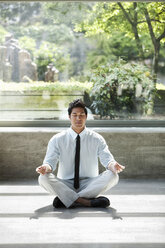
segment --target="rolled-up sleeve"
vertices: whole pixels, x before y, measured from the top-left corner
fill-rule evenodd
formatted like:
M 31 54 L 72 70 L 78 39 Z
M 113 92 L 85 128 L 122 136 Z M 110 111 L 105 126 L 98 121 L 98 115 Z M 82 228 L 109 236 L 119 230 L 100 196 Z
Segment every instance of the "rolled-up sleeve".
M 59 151 L 57 138 L 55 137 L 54 137 L 49 141 L 46 154 L 44 159 L 43 164 L 49 164 L 52 168 L 53 172 L 56 169 L 58 161 L 59 161 L 60 152 Z
M 99 141 L 98 152 L 98 156 L 101 163 L 106 169 L 108 165 L 111 162 L 115 161 L 114 157 L 113 156 L 109 150 L 108 145 L 107 146 L 106 142 L 103 137 L 100 137 Z

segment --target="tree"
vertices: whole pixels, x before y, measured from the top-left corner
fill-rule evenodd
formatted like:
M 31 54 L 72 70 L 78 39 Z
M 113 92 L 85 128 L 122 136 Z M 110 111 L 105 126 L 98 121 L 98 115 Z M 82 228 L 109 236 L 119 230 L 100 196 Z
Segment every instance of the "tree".
M 161 41 L 164 42 L 165 42 L 165 3 L 157 3 L 157 5 L 155 3 L 151 3 L 147 9 L 147 5 L 143 3 L 144 9 L 143 9 L 145 17 L 149 32 L 152 42 L 154 48 L 153 67 L 153 71 L 155 75 L 155 83 L 156 81 L 156 77 L 158 70 L 159 55 L 160 51 Z M 155 22 L 158 25 L 154 25 Z
M 86 17 L 86 12 L 91 11 L 93 6 L 94 6 L 94 3 L 88 2 L 82 3 L 84 2 L 67 2 L 67 5 L 66 2 L 47 2 L 46 4 L 45 2 L 44 8 L 45 20 L 47 20 L 47 22 L 53 22 L 54 24 L 58 24 L 62 22 L 73 29 L 74 29 L 74 24 L 84 20 Z
M 119 57 L 126 61 L 134 60 L 135 61 L 136 60 L 138 56 L 138 52 L 135 41 L 131 41 L 133 40 L 131 38 L 127 36 L 128 37 L 123 36 L 126 34 L 119 31 L 114 31 L 112 35 L 113 36 L 108 39 L 107 39 L 106 35 L 94 35 L 96 36 L 90 38 L 91 48 L 88 52 L 87 57 L 87 63 L 86 65 L 89 71 L 89 68 L 96 68 L 101 65 L 104 65 L 113 61 L 117 61 Z
M 154 48 L 153 60 L 153 64 L 152 69 L 155 76 L 155 83 L 158 70 L 159 55 L 161 43 L 165 42 L 165 3 L 161 2 L 142 3 L 138 2 L 124 3 L 119 2 L 117 3 L 97 3 L 89 14 L 87 19 L 82 23 L 76 27 L 76 30 L 84 32 L 87 36 L 91 36 L 97 34 L 106 34 L 110 37 L 114 30 L 120 30 L 133 39 L 135 39 L 139 53 L 139 59 L 144 60 L 145 56 L 145 44 L 142 43 L 143 37 L 147 35 L 150 41 Z
M 19 25 L 25 23 L 26 23 L 26 26 L 28 22 L 30 23 L 34 17 L 36 18 L 40 12 L 41 7 L 41 3 L 37 2 L 23 3 L 19 2 L 15 3 L 5 3 L 1 2 L 0 5 L 0 24 L 4 26 L 6 26 L 10 24 L 15 25 Z

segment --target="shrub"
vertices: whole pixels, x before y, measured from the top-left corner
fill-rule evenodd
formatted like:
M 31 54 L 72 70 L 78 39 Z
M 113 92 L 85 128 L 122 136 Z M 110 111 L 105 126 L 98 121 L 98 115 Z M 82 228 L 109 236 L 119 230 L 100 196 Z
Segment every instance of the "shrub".
M 101 117 L 107 117 L 111 119 L 116 118 L 127 118 L 131 117 L 135 114 L 148 114 L 150 109 L 152 105 L 154 88 L 154 84 L 148 68 L 141 64 L 133 63 L 127 63 L 122 60 L 113 63 L 98 67 L 93 73 L 91 77 L 91 81 L 93 82 L 93 87 L 90 95 L 92 98 L 93 102 L 91 106 L 96 114 Z
M 8 83 L 4 82 L 0 82 L 1 92 L 8 92 L 13 91 L 17 92 L 21 94 L 24 94 L 24 92 L 29 92 L 29 94 L 34 94 L 38 93 L 41 94 L 44 92 L 50 94 L 75 94 L 75 95 L 78 93 L 84 94 L 84 92 L 85 92 L 89 93 L 91 89 L 92 85 L 92 84 L 88 82 L 82 83 L 77 81 L 57 82 L 53 83 L 32 81 L 29 83 L 16 83 L 12 82 Z

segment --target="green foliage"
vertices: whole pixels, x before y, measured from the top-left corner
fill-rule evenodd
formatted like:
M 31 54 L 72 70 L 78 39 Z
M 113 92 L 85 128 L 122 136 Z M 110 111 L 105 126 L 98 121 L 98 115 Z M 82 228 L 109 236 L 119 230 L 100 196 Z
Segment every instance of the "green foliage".
M 130 117 L 136 114 L 147 114 L 151 110 L 154 87 L 153 81 L 147 68 L 140 64 L 131 63 L 127 63 L 122 60 L 118 60 L 120 61 L 98 67 L 93 73 L 91 79 L 93 83 L 93 87 L 90 95 L 93 100 L 92 107 L 94 110 L 94 112 L 102 117 L 108 117 L 112 119 L 122 117 Z
M 19 39 L 21 47 L 28 50 L 37 64 L 39 79 L 43 80 L 47 65 L 53 63 L 61 73 L 60 78 L 65 74 L 65 77 L 73 77 L 78 80 L 87 80 L 87 75 L 90 68 L 95 68 L 101 64 L 105 64 L 112 61 L 116 61 L 120 57 L 127 61 L 136 60 L 140 58 L 136 42 L 131 25 L 127 20 L 117 2 L 55 2 L 10 2 L 4 3 L 4 1 L 0 3 L 0 21 L 2 28 L 0 26 L 0 41 L 3 45 L 5 33 L 13 33 L 14 39 Z M 133 22 L 137 13 L 137 25 L 140 39 L 143 49 L 145 59 L 149 59 L 153 58 L 154 51 L 145 18 L 144 9 L 147 8 L 149 13 L 154 32 L 157 38 L 161 35 L 164 29 L 165 13 L 165 4 L 162 2 L 139 3 L 129 2 L 121 2 L 132 21 Z M 158 70 L 164 73 L 164 45 L 165 37 L 161 41 L 161 48 L 159 57 L 162 62 Z M 48 42 L 47 51 L 44 47 L 43 42 Z M 49 54 L 52 49 L 52 55 Z M 44 52 L 41 51 L 42 47 Z
M 76 31 L 85 33 L 86 36 L 91 37 L 95 35 L 101 35 L 106 34 L 111 38 L 115 30 L 116 31 L 124 33 L 133 40 L 135 40 L 139 53 L 139 59 L 143 60 L 152 54 L 153 60 L 153 74 L 155 74 L 155 80 L 158 66 L 159 48 L 165 41 L 165 3 L 161 2 L 151 2 L 147 3 L 143 2 L 130 2 L 104 3 L 100 2 L 95 4 L 92 10 L 84 21 L 80 24 L 76 24 Z M 150 42 L 143 42 L 147 39 Z
M 88 52 L 87 59 L 87 67 L 90 68 L 95 68 L 103 64 L 103 65 L 109 62 L 116 61 L 119 57 L 127 61 L 132 60 L 136 60 L 138 56 L 138 54 L 136 46 L 135 41 L 131 41 L 131 39 L 123 33 L 119 32 L 115 32 L 114 31 L 112 37 L 107 37 L 105 34 L 100 36 L 101 35 L 96 35 L 93 37 L 91 37 L 93 48 Z
M 4 27 L 6 27 L 8 32 L 13 33 L 15 39 L 19 39 L 20 44 L 22 48 L 26 49 L 30 52 L 38 67 L 38 72 L 39 80 L 44 80 L 44 76 L 46 68 L 49 63 L 53 63 L 58 70 L 59 70 L 60 78 L 68 76 L 79 76 L 79 71 L 77 70 L 83 69 L 84 64 L 79 68 L 80 62 L 82 65 L 82 61 L 71 58 L 73 58 L 72 54 L 75 54 L 75 50 L 77 52 L 76 57 L 78 59 L 80 57 L 74 44 L 76 43 L 77 35 L 74 31 L 74 22 L 80 19 L 84 18 L 85 10 L 89 3 L 72 3 L 54 2 L 32 3 L 34 2 L 25 3 L 0 3 L 0 12 L 1 14 L 0 19 Z M 47 49 L 44 47 L 47 41 Z M 33 50 L 35 46 L 36 51 Z M 43 52 L 41 51 L 43 48 Z
M 27 3 L 25 2 L 21 2 L 9 3 L 11 2 L 4 3 L 5 1 L 1 2 L 0 3 L 0 20 L 3 25 L 7 24 L 6 23 L 14 25 L 19 25 L 25 23 L 27 24 L 36 18 L 38 15 L 41 5 L 39 2 L 31 2 Z
M 60 93 L 70 93 L 70 94 L 74 92 L 80 92 L 84 93 L 84 91 L 89 92 L 89 91 L 91 88 L 92 84 L 87 82 L 86 83 L 82 83 L 74 81 L 67 81 L 69 82 L 65 82 L 47 83 L 42 83 L 31 86 L 31 90 L 36 91 L 48 91 L 52 93 L 54 93 L 53 92 L 57 94 Z
M 45 15 L 45 19 L 47 23 L 53 22 L 55 24 L 60 24 L 62 19 L 65 25 L 70 27 L 72 29 L 74 28 L 74 24 L 77 23 L 78 23 L 85 19 L 86 15 L 86 11 L 87 11 L 91 10 L 94 3 L 88 2 L 82 3 L 84 2 L 62 2 L 58 1 L 56 2 L 49 2 L 45 3 L 43 11 L 44 11 Z
M 38 22 L 35 23 L 30 25 L 25 26 L 21 28 L 19 26 L 15 26 L 10 29 L 12 29 L 11 31 L 18 37 L 24 37 L 24 36 L 33 38 L 36 42 L 38 44 L 42 43 L 41 42 L 41 41 L 45 41 L 53 43 L 53 42 L 59 45 L 64 44 L 67 42 L 73 42 L 74 40 L 74 35 L 71 29 L 65 25 L 61 23 L 57 25 L 58 24 L 45 24 Z
M 8 32 L 4 29 L 6 28 L 3 28 L 0 24 L 0 44 L 3 44 L 5 40 L 5 34 L 6 36 Z
M 79 92 L 83 94 L 85 91 L 89 93 L 92 87 L 92 83 L 87 82 L 83 83 L 76 81 L 68 81 L 66 82 L 58 82 L 52 83 L 40 82 L 22 83 L 13 83 L 15 82 L 7 83 L 1 82 L 1 91 L 16 91 L 21 92 L 23 93 L 24 91 L 37 92 L 47 92 L 57 94 L 65 93 L 72 94 L 76 92 Z
M 165 24 L 165 2 L 153 2 L 147 3 L 143 2 L 138 4 L 138 7 L 136 11 L 141 14 L 140 17 L 141 17 L 141 21 L 139 21 L 139 30 L 141 30 L 141 32 L 148 32 L 148 27 L 146 21 L 144 17 L 144 12 L 146 8 L 148 11 L 154 33 L 155 33 L 156 38 L 160 37 L 164 32 Z M 160 39 L 161 44 L 162 43 L 165 43 L 165 36 Z
M 123 31 L 127 30 L 127 32 L 132 33 L 129 31 L 131 31 L 130 27 L 126 21 L 117 3 L 109 3 L 97 2 L 93 7 L 92 11 L 88 12 L 88 16 L 87 17 L 82 23 L 75 26 L 75 30 L 78 32 L 84 32 L 86 36 L 90 36 L 90 37 L 96 34 L 100 34 L 101 35 L 105 33 L 110 37 L 112 33 L 113 30 L 119 30 L 123 32 Z M 129 3 L 125 3 L 126 7 Z
M 123 13 L 122 9 L 120 8 L 119 3 L 112 3 L 104 2 L 106 3 L 99 2 L 94 5 L 92 11 L 90 11 L 86 19 L 80 24 L 76 24 L 75 30 L 79 32 L 84 32 L 87 36 L 91 36 L 97 34 L 101 34 L 106 33 L 110 36 L 112 36 L 113 30 L 118 31 L 126 32 L 129 37 L 134 38 L 133 30 L 130 24 Z M 129 17 L 131 22 L 134 22 L 135 14 L 137 14 L 137 21 L 138 29 L 141 34 L 148 34 L 148 28 L 143 10 L 147 9 L 149 13 L 153 26 L 154 32 L 156 32 L 157 36 L 161 35 L 164 31 L 165 11 L 165 3 L 161 2 L 139 3 L 129 2 L 123 2 L 122 5 Z M 165 37 L 162 41 L 163 42 L 165 41 Z
M 52 63 L 60 72 L 63 72 L 70 62 L 69 54 L 65 50 L 64 48 L 57 47 L 55 44 L 43 41 L 41 44 L 40 48 L 37 50 L 36 51 L 35 56 L 38 69 L 39 80 L 44 80 L 45 74 L 45 73 L 47 70 L 47 68 L 48 64 Z
M 25 50 L 29 51 L 30 55 L 31 53 L 33 57 L 34 54 L 36 49 L 36 43 L 34 39 L 27 36 L 24 36 L 19 39 L 19 44 L 22 49 L 27 49 Z

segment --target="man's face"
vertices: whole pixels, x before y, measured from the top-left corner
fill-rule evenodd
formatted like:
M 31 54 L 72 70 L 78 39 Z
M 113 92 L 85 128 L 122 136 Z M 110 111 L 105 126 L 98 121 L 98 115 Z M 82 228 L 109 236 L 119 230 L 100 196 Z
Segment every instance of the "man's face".
M 85 113 L 84 109 L 80 107 L 75 107 L 77 108 L 73 108 L 71 114 L 69 116 L 71 123 L 72 128 L 75 130 L 82 130 L 85 126 L 86 121 L 87 117 L 87 115 Z

